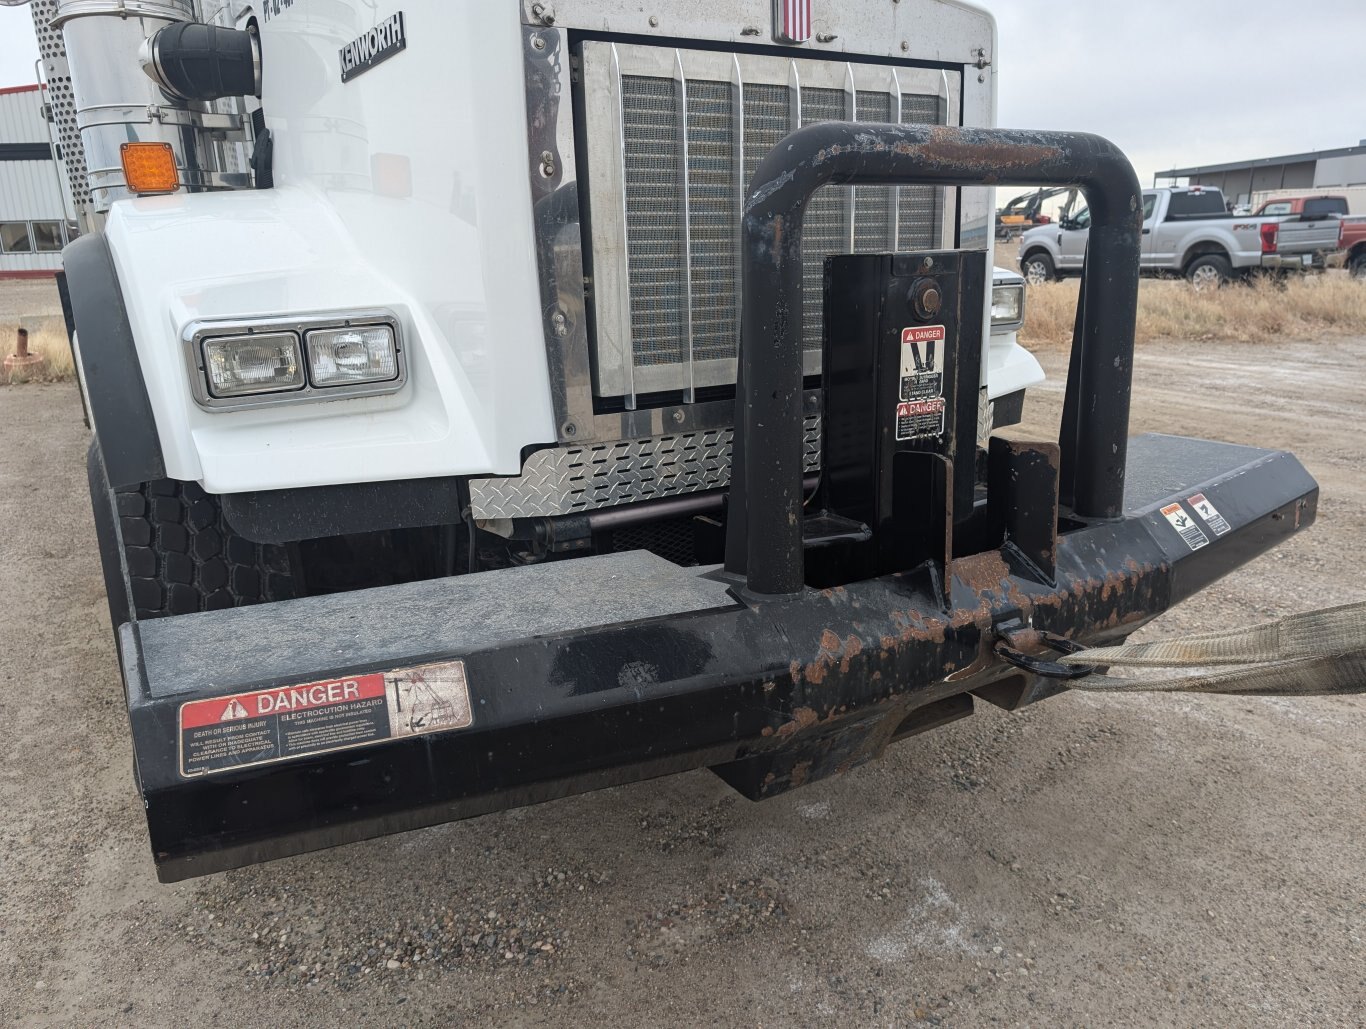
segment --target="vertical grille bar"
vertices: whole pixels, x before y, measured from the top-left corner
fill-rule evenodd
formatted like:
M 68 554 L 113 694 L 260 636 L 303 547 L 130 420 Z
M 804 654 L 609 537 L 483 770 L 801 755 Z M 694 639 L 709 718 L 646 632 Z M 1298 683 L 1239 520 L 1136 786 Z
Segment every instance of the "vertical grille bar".
M 932 186 L 904 186 L 900 188 L 899 207 L 899 234 L 896 249 L 902 251 L 934 248 L 940 244 L 940 208 L 943 190 Z M 901 97 L 901 124 L 941 124 L 941 102 L 937 96 L 903 93 Z
M 631 275 L 630 245 L 622 248 L 623 278 L 624 287 L 620 294 L 618 322 L 626 336 L 622 341 L 627 381 L 626 410 L 634 410 L 638 407 L 634 378 L 634 350 L 632 326 Z M 616 44 L 611 44 L 611 72 L 610 83 L 617 111 L 618 144 L 620 155 L 622 226 L 629 236 L 629 215 L 627 203 L 629 177 L 626 161 L 626 100 L 619 53 Z
M 806 210 L 803 225 L 803 348 L 808 351 L 820 351 L 823 335 L 823 282 L 824 260 L 827 255 L 849 252 L 848 191 L 844 188 L 826 186 L 817 191 Z M 843 89 L 813 87 L 808 85 L 801 90 L 802 125 L 843 120 L 845 116 L 846 95 Z
M 890 202 L 888 206 L 888 236 L 893 250 L 899 249 L 899 239 L 900 187 L 892 187 L 890 191 Z M 902 96 L 897 70 L 893 67 L 890 71 L 890 97 L 891 107 L 889 120 L 897 124 L 901 124 Z
M 889 233 L 889 211 L 895 208 L 895 188 L 887 186 L 845 187 L 856 199 L 851 251 L 880 253 L 895 250 L 895 235 Z M 892 119 L 892 98 L 883 90 L 864 90 L 856 94 L 858 116 L 856 120 L 863 122 L 887 123 Z
M 681 204 L 682 262 L 683 286 L 682 311 L 684 340 L 686 352 L 686 384 L 684 388 L 684 403 L 693 404 L 695 397 L 695 365 L 693 319 L 692 258 L 692 224 L 690 194 L 690 162 L 688 145 L 689 125 L 688 86 L 683 70 L 681 53 L 675 49 L 675 90 L 677 102 L 676 125 L 679 151 L 678 170 L 678 193 Z
M 630 264 L 631 338 L 635 366 L 666 366 L 674 370 L 687 359 L 685 273 L 685 236 L 679 193 L 681 159 L 677 113 L 677 82 L 673 78 L 625 75 L 625 138 L 627 251 Z
M 734 359 L 737 329 L 738 237 L 740 199 L 735 162 L 735 109 L 730 82 L 694 78 L 688 81 L 688 185 L 690 217 L 691 311 L 690 321 L 694 361 Z
M 852 66 L 846 63 L 844 92 L 845 96 L 845 118 L 851 121 L 870 120 L 859 112 L 859 94 L 855 87 Z M 845 196 L 845 215 L 847 226 L 847 252 L 852 253 L 856 251 L 857 190 L 853 188 L 844 189 Z M 823 261 L 822 263 L 822 287 L 823 285 Z
M 746 172 L 747 145 L 745 85 L 738 57 L 732 54 L 732 122 L 734 193 L 736 200 L 736 215 L 733 234 L 733 261 L 730 280 L 733 298 L 733 340 L 738 341 L 743 299 L 740 281 L 742 222 L 748 179 Z M 732 345 L 728 355 L 738 361 L 738 345 Z

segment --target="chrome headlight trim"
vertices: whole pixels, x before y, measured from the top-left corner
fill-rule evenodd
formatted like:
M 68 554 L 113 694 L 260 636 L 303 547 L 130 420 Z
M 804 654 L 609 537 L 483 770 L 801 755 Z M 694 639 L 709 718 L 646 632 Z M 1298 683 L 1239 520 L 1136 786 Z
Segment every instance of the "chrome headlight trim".
M 258 318 L 196 320 L 187 325 L 182 336 L 182 346 L 190 381 L 192 396 L 199 407 L 210 411 L 239 410 L 391 394 L 403 388 L 407 380 L 406 348 L 399 319 L 393 311 L 386 309 L 365 309 L 350 311 Z M 204 363 L 203 344 L 206 339 L 293 331 L 298 336 L 306 380 L 304 387 L 286 392 L 267 392 L 219 398 L 210 393 Z M 306 341 L 308 332 L 319 329 L 387 325 L 394 336 L 397 376 L 387 381 L 318 387 L 308 378 L 309 358 Z

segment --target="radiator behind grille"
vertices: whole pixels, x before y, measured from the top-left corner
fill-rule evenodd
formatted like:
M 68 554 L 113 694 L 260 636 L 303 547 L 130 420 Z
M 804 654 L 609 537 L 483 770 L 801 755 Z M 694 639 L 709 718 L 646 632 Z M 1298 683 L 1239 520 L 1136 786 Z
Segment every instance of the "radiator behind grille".
M 682 390 L 687 402 L 696 388 L 734 383 L 740 303 L 738 233 L 742 199 L 760 160 L 782 137 L 800 125 L 835 120 L 943 124 L 946 104 L 937 87 L 939 72 L 588 42 L 583 52 L 596 327 L 596 390 L 600 397 L 626 397 L 631 408 L 640 394 Z M 804 342 L 807 372 L 817 372 L 822 335 L 823 258 L 834 253 L 924 249 L 940 246 L 944 191 L 931 187 L 860 187 L 823 188 L 809 205 L 804 223 Z

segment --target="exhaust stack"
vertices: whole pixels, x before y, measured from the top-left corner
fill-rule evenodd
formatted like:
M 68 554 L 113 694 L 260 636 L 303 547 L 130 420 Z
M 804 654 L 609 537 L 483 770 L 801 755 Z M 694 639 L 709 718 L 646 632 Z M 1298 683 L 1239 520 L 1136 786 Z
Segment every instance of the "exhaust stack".
M 191 192 L 251 187 L 250 172 L 222 170 L 214 143 L 226 139 L 246 139 L 241 115 L 210 110 L 207 106 L 171 97 L 140 68 L 139 55 L 147 40 L 168 27 L 195 22 L 194 0 L 40 0 L 33 9 L 40 39 L 47 35 L 44 57 L 49 79 L 69 73 L 72 111 L 53 111 L 59 120 L 73 114 L 81 151 L 72 154 L 68 139 L 64 155 L 73 194 L 85 230 L 97 229 L 114 201 L 131 195 L 119 151 L 123 143 L 163 143 L 172 149 L 181 188 Z

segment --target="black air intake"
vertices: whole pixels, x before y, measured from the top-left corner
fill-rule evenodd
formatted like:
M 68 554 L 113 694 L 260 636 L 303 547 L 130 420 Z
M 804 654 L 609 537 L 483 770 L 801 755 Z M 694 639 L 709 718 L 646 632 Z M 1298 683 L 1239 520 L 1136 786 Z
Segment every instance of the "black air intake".
M 232 96 L 260 95 L 259 42 L 251 32 L 184 21 L 164 27 L 148 40 L 141 56 L 143 68 L 171 99 L 209 101 Z

